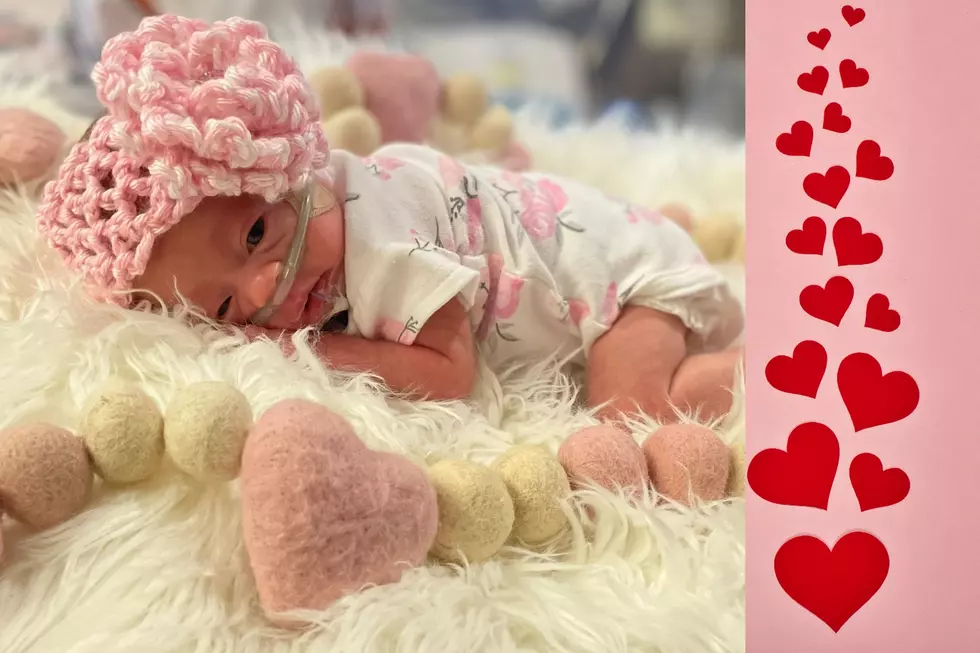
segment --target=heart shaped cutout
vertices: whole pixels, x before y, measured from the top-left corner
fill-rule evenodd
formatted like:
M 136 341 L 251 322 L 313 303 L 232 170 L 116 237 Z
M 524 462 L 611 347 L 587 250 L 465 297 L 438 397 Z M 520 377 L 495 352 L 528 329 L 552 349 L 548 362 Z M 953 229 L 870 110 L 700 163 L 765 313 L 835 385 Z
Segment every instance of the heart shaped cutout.
M 817 65 L 808 73 L 803 73 L 798 76 L 797 85 L 804 91 L 818 95 L 822 95 L 829 81 L 829 72 L 825 67 Z
M 853 27 L 863 21 L 866 16 L 865 10 L 861 8 L 856 8 L 850 5 L 846 5 L 841 9 L 842 16 L 849 26 Z
M 832 235 L 839 267 L 871 264 L 879 260 L 883 253 L 883 245 L 881 239 L 876 234 L 869 232 L 864 234 L 861 224 L 855 219 L 851 217 L 843 217 L 835 223 Z
M 817 31 L 812 31 L 808 33 L 807 40 L 810 44 L 822 50 L 827 46 L 831 38 L 831 34 L 830 30 L 826 28 L 823 28 Z
M 813 422 L 800 424 L 788 436 L 786 451 L 774 448 L 761 451 L 754 456 L 747 469 L 747 482 L 754 492 L 761 498 L 771 503 L 790 506 L 811 507 L 826 510 L 838 467 L 840 454 L 839 442 L 835 433 L 823 424 Z
M 885 332 L 892 332 L 898 329 L 901 323 L 901 318 L 898 312 L 890 308 L 890 303 L 889 299 L 886 295 L 878 293 L 871 296 L 867 302 L 865 323 L 865 327 Z
M 824 173 L 812 173 L 806 176 L 803 183 L 804 192 L 812 199 L 836 209 L 846 193 L 850 184 L 850 175 L 846 168 L 839 166 L 833 166 Z
M 844 59 L 839 65 L 839 72 L 843 89 L 862 87 L 869 83 L 870 77 L 869 73 L 866 69 L 858 67 L 856 63 L 850 59 Z
M 805 288 L 800 294 L 799 300 L 801 306 L 806 313 L 817 319 L 839 326 L 854 297 L 854 287 L 846 277 L 836 276 L 827 281 L 826 286 L 812 285 Z
M 849 131 L 852 125 L 851 119 L 847 116 L 843 114 L 842 106 L 836 102 L 831 102 L 824 108 L 823 129 L 837 133 L 845 133 Z
M 339 598 L 371 584 L 385 584 L 398 581 L 406 569 L 423 563 L 435 539 L 438 522 L 436 494 L 425 471 L 401 456 L 367 449 L 346 420 L 320 405 L 300 400 L 285 400 L 274 405 L 259 418 L 247 440 L 243 456 L 241 476 L 244 539 L 263 610 L 271 617 L 289 610 L 323 610 Z
M 801 229 L 794 229 L 787 234 L 785 241 L 789 250 L 797 254 L 810 255 L 822 255 L 826 239 L 827 229 L 826 224 L 820 217 L 811 216 L 804 221 Z
M 828 359 L 826 351 L 820 343 L 815 341 L 802 341 L 795 347 L 792 356 L 780 355 L 773 358 L 768 362 L 765 371 L 766 378 L 772 387 L 782 392 L 813 398 L 817 395 L 823 377 L 825 373 Z
M 849 355 L 840 362 L 837 375 L 838 389 L 856 432 L 902 420 L 912 414 L 919 402 L 919 389 L 914 379 L 903 371 L 894 371 L 883 375 L 881 365 L 872 355 L 865 353 L 855 353 Z
M 856 169 L 855 176 L 872 180 L 881 181 L 889 179 L 894 174 L 894 165 L 891 159 L 882 155 L 880 145 L 872 140 L 866 140 L 859 144 L 856 155 Z
M 884 469 L 882 462 L 878 457 L 870 453 L 861 453 L 852 460 L 849 469 L 849 475 L 852 487 L 862 512 L 894 505 L 899 503 L 906 498 L 910 490 L 910 480 L 906 473 L 898 468 Z
M 877 537 L 865 532 L 855 531 L 842 536 L 831 549 L 817 537 L 805 535 L 795 537 L 783 544 L 777 552 L 774 561 L 774 569 L 777 580 L 788 596 L 837 632 L 878 592 L 888 575 L 890 562 L 887 550 Z
M 797 156 L 806 157 L 810 156 L 814 134 L 812 126 L 807 121 L 797 121 L 792 126 L 789 132 L 780 134 L 776 140 L 776 146 L 778 151 L 783 154 L 789 156 Z

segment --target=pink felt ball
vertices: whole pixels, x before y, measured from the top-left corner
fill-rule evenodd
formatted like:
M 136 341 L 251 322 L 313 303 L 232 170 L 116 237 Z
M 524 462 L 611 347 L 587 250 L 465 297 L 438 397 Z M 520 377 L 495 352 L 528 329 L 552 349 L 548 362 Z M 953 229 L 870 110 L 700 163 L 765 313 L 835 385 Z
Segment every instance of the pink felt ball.
M 358 78 L 365 94 L 365 106 L 379 122 L 384 143 L 400 142 L 423 143 L 427 137 L 432 123 L 438 113 L 441 82 L 435 69 L 429 61 L 417 55 L 363 51 L 354 53 L 345 65 Z
M 696 424 L 672 424 L 661 427 L 647 439 L 643 447 L 650 478 L 659 493 L 681 503 L 688 503 L 692 495 L 706 501 L 724 499 L 729 474 L 730 458 L 728 448 L 712 430 Z
M 297 609 L 322 610 L 341 597 L 366 586 L 397 582 L 405 570 L 422 563 L 435 539 L 438 523 L 437 496 L 424 471 L 403 457 L 367 449 L 346 420 L 322 406 L 302 400 L 286 400 L 275 405 L 259 418 L 245 445 L 241 473 L 244 537 L 263 609 L 270 615 Z
M 49 120 L 29 110 L 17 108 L 0 108 L 0 184 L 9 184 L 35 181 L 53 168 L 59 156 L 65 137 L 60 128 Z
M 560 447 L 558 453 L 559 461 L 576 487 L 581 487 L 590 480 L 601 487 L 613 491 L 621 489 L 642 489 L 648 481 L 645 461 L 641 449 L 630 434 L 610 424 L 603 424 L 585 428 L 571 435 Z

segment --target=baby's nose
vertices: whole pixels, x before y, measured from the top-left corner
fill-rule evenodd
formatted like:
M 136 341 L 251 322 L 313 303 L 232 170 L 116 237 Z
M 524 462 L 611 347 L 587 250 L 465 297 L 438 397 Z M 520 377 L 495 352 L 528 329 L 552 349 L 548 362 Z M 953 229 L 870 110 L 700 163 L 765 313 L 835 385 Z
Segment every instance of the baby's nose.
M 280 262 L 271 262 L 250 270 L 241 290 L 241 299 L 244 309 L 248 315 L 252 315 L 264 306 L 271 300 L 276 289 L 281 266 Z

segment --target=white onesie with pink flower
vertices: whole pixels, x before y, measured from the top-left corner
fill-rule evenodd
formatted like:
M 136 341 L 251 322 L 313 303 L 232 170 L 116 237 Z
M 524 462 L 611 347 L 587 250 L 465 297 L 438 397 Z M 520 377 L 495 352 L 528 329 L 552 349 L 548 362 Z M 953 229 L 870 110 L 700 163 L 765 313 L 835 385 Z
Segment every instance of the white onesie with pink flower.
M 345 276 L 349 334 L 411 344 L 430 316 L 456 297 L 467 309 L 477 342 L 492 366 L 534 362 L 552 357 L 567 362 L 583 362 L 593 342 L 612 325 L 625 303 L 637 304 L 678 316 L 692 333 L 688 344 L 696 351 L 726 347 L 741 331 L 743 314 L 721 274 L 707 263 L 687 232 L 659 214 L 610 198 L 594 188 L 540 174 L 519 174 L 486 167 L 466 165 L 424 146 L 400 144 L 384 147 L 368 160 L 335 150 L 327 173 L 339 198 L 345 199 Z

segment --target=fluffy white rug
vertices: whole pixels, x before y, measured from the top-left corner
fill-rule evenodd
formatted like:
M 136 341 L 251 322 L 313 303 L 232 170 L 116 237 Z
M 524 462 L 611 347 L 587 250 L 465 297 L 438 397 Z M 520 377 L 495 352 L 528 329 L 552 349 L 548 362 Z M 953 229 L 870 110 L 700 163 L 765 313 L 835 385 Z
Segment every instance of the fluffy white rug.
M 299 635 L 271 629 L 260 615 L 242 538 L 236 485 L 206 487 L 169 471 L 145 486 L 123 490 L 99 489 L 88 511 L 62 526 L 40 534 L 26 534 L 8 520 L 3 525 L 7 557 L 0 571 L 0 649 L 6 653 L 221 652 L 467 652 L 589 651 L 715 652 L 744 650 L 744 502 L 739 499 L 688 509 L 645 502 L 635 506 L 618 496 L 586 491 L 580 499 L 594 505 L 594 519 L 579 519 L 565 551 L 537 553 L 509 550 L 497 560 L 467 568 L 429 566 L 411 571 L 399 584 L 366 590 L 335 605 L 317 629 Z M 70 281 L 51 254 L 36 244 L 31 202 L 18 195 L 0 197 L 0 427 L 41 419 L 73 429 L 80 404 L 112 374 L 138 381 L 163 408 L 182 383 L 218 378 L 241 388 L 258 414 L 283 397 L 303 397 L 324 403 L 349 418 L 370 447 L 400 452 L 428 464 L 447 456 L 487 461 L 517 442 L 539 442 L 556 449 L 565 437 L 591 419 L 574 408 L 574 386 L 554 370 L 530 370 L 497 380 L 485 372 L 472 402 L 443 405 L 386 401 L 365 377 L 341 378 L 322 369 L 306 351 L 287 361 L 271 343 L 247 344 L 169 319 L 92 304 Z M 612 124 L 553 133 L 525 115 L 520 129 L 540 168 L 583 180 L 636 202 L 685 201 L 698 213 L 743 212 L 743 148 L 706 134 L 675 132 L 628 134 Z M 24 105 L 50 116 L 76 137 L 87 123 L 59 110 L 39 87 L 20 88 L 0 85 L 0 106 Z M 744 437 L 740 409 L 718 428 L 727 441 Z M 636 437 L 646 437 L 653 425 L 637 425 Z M 741 270 L 731 268 L 732 281 L 740 287 Z

